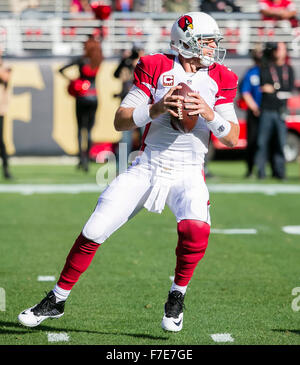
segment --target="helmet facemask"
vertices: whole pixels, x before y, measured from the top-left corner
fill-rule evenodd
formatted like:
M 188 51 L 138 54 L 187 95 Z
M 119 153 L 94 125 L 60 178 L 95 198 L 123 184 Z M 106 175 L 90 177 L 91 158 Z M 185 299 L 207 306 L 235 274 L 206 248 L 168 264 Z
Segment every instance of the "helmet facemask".
M 215 62 L 222 64 L 225 58 L 226 54 L 226 49 L 220 47 L 220 42 L 223 36 L 219 35 L 212 34 L 214 35 L 197 35 L 193 36 L 187 41 L 180 40 L 180 44 L 176 47 L 171 41 L 171 48 L 175 50 L 185 58 L 189 59 L 194 57 L 199 58 L 202 65 L 207 67 L 211 66 Z M 216 48 L 212 48 L 207 45 L 204 41 L 208 39 L 213 39 L 217 46 Z M 204 55 L 203 49 L 213 50 L 212 56 Z
M 216 62 L 217 63 L 222 64 L 225 58 L 226 54 L 226 49 L 220 47 L 220 42 L 222 38 L 220 35 L 218 35 L 214 37 L 206 36 L 208 37 L 202 36 L 198 39 L 198 43 L 200 39 L 200 43 L 199 46 L 200 52 L 200 56 L 199 54 L 200 61 L 203 66 L 210 66 L 214 63 Z M 216 48 L 212 48 L 207 45 L 203 41 L 209 39 L 214 39 L 214 43 L 215 42 L 217 47 Z M 212 56 L 202 54 L 204 49 L 211 50 L 213 49 L 213 53 Z

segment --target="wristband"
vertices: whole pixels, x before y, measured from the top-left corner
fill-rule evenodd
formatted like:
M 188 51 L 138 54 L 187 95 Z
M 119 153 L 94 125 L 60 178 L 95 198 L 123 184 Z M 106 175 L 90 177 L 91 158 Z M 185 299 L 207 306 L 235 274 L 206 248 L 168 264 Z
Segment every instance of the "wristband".
M 136 126 L 138 127 L 142 127 L 149 123 L 152 120 L 150 116 L 149 104 L 142 104 L 140 105 L 134 109 L 133 114 L 133 120 Z
M 208 127 L 211 131 L 217 138 L 221 138 L 227 136 L 230 131 L 231 127 L 231 124 L 217 113 L 215 112 L 214 111 L 215 116 L 213 120 L 206 123 Z

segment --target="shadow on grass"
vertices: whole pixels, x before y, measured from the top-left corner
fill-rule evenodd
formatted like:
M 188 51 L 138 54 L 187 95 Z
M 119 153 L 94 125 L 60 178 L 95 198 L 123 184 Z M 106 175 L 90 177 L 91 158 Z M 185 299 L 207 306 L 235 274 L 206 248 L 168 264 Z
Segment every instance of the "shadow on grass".
M 31 328 L 23 327 L 21 324 L 13 322 L 8 322 L 0 321 L 0 334 L 15 334 L 17 335 L 37 332 L 42 331 L 52 332 L 57 331 L 71 332 L 86 333 L 103 335 L 126 336 L 137 338 L 141 338 L 155 340 L 168 340 L 168 337 L 158 336 L 154 336 L 147 334 L 139 333 L 135 333 L 113 332 L 98 331 L 83 329 L 61 328 L 55 328 L 43 325 L 41 325 L 35 328 Z
M 300 330 L 298 329 L 272 329 L 273 332 L 289 333 L 293 333 L 299 335 L 300 335 Z

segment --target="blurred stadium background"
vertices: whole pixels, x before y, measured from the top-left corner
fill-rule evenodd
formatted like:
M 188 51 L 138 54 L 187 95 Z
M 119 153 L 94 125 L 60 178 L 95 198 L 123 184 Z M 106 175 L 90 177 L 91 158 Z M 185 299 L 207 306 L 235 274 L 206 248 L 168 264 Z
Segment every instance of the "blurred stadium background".
M 83 43 L 90 34 L 103 36 L 102 46 L 105 59 L 97 80 L 99 92 L 99 106 L 92 136 L 95 145 L 90 154 L 94 154 L 103 149 L 110 149 L 112 145 L 120 140 L 121 134 L 113 129 L 113 116 L 120 101 L 112 96 L 120 91 L 121 82 L 113 77 L 113 73 L 118 63 L 123 50 L 130 50 L 133 44 L 137 42 L 143 46 L 146 53 L 169 50 L 169 31 L 172 24 L 179 14 L 162 12 L 163 0 L 135 1 L 141 5 L 130 12 L 113 11 L 106 20 L 98 20 L 89 13 L 70 13 L 70 0 L 44 0 L 24 1 L 0 0 L 0 46 L 3 51 L 4 59 L 13 69 L 12 80 L 10 84 L 11 101 L 5 124 L 4 133 L 8 154 L 18 156 L 32 155 L 43 156 L 76 155 L 77 151 L 75 112 L 73 99 L 67 92 L 67 83 L 56 70 L 71 58 L 81 54 Z M 296 79 L 300 81 L 300 27 L 291 28 L 289 21 L 281 21 L 276 28 L 262 21 L 256 0 L 236 0 L 235 4 L 240 6 L 241 12 L 219 12 L 212 15 L 217 19 L 224 36 L 224 45 L 228 51 L 225 64 L 240 76 L 252 63 L 248 53 L 258 43 L 269 41 L 283 41 L 288 44 L 291 60 L 296 72 Z M 291 122 L 300 123 L 300 103 L 299 98 L 294 99 Z M 296 137 L 291 139 L 292 159 L 295 159 L 295 153 L 299 148 L 300 127 L 299 133 L 292 131 Z M 202 0 L 191 0 L 190 10 L 198 10 Z M 237 108 L 239 121 L 244 124 L 245 113 Z M 98 3 L 114 7 L 115 1 L 103 1 Z M 300 0 L 295 0 L 296 7 L 300 11 Z M 245 147 L 245 139 L 239 147 Z

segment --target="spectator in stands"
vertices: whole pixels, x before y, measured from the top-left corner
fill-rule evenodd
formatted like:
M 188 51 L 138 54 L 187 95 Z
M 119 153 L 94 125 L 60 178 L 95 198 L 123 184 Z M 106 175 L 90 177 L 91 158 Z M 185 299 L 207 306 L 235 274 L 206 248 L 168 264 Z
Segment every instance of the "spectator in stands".
M 149 5 L 149 0 L 148 1 L 146 0 L 134 0 L 133 9 L 133 11 L 137 12 L 141 12 L 145 11 L 147 4 L 148 3 Z M 151 3 L 150 6 L 152 5 Z
M 16 14 L 19 14 L 27 10 L 37 9 L 40 5 L 40 0 L 10 0 L 10 7 L 12 12 Z
M 246 177 L 251 177 L 253 172 L 253 168 L 255 164 L 255 156 L 257 148 L 257 136 L 259 123 L 260 109 L 262 94 L 260 88 L 260 66 L 263 53 L 262 47 L 259 43 L 252 51 L 252 58 L 254 62 L 254 65 L 248 69 L 241 81 L 240 86 L 240 94 L 245 105 L 245 109 L 247 110 L 246 123 L 247 121 L 247 139 L 246 158 L 247 168 Z
M 297 27 L 298 23 L 297 18 L 297 12 L 296 7 L 293 0 L 259 0 L 259 6 L 260 12 L 264 21 L 268 21 L 273 23 L 278 21 L 285 20 L 289 20 L 292 27 Z
M 134 1 L 132 0 L 116 0 L 114 1 L 113 2 L 113 9 L 116 11 L 125 12 L 129 12 L 133 10 Z
M 240 12 L 240 7 L 236 5 L 235 6 L 234 0 L 202 0 L 200 6 L 200 10 L 207 13 L 216 12 L 225 12 L 229 13 L 234 12 Z
M 288 62 L 288 54 L 286 44 L 282 42 L 277 43 L 267 43 L 262 61 L 260 77 L 260 81 L 262 93 L 261 114 L 258 132 L 256 163 L 258 171 L 258 178 L 262 179 L 266 178 L 265 167 L 268 155 L 268 151 L 273 135 L 273 177 L 284 180 L 286 176 L 285 167 L 284 147 L 286 140 L 286 127 L 285 120 L 287 113 L 287 101 L 294 87 L 294 70 Z
M 98 101 L 96 85 L 96 77 L 103 59 L 101 45 L 92 35 L 84 44 L 84 55 L 72 62 L 59 69 L 60 73 L 71 82 L 69 86 L 69 91 L 71 95 L 75 96 L 76 100 L 76 114 L 78 129 L 79 162 L 78 167 L 87 172 L 88 171 L 89 153 L 91 146 L 91 131 L 95 122 L 95 117 L 98 105 Z M 75 65 L 78 67 L 80 77 L 76 80 L 70 80 L 64 73 L 66 69 Z
M 132 48 L 129 55 L 125 51 L 121 60 L 119 64 L 114 73 L 114 77 L 120 79 L 122 82 L 122 88 L 120 93 L 113 96 L 118 98 L 122 101 L 132 87 L 134 79 L 134 70 L 137 63 L 140 57 L 144 56 L 144 49 L 141 44 L 135 43 Z M 129 155 L 135 148 L 141 147 L 137 145 L 141 139 L 142 133 L 143 132 L 140 128 L 134 130 L 124 131 L 122 133 L 122 138 L 120 142 L 127 144 L 127 160 Z M 118 161 L 119 159 L 119 150 L 118 152 Z
M 183 13 L 187 12 L 191 10 L 191 0 L 164 0 L 163 3 L 163 10 L 166 12 Z
M 8 106 L 9 100 L 8 89 L 8 85 L 11 75 L 11 69 L 7 67 L 3 64 L 2 57 L 2 51 L 0 48 L 0 154 L 2 159 L 3 171 L 3 175 L 5 179 L 10 179 L 11 177 L 8 166 L 8 159 L 6 151 L 6 146 L 5 146 L 3 133 L 4 121 Z
M 89 5 L 89 0 L 71 0 L 70 7 L 70 12 L 73 13 L 91 12 L 92 12 L 92 10 L 90 4 Z

